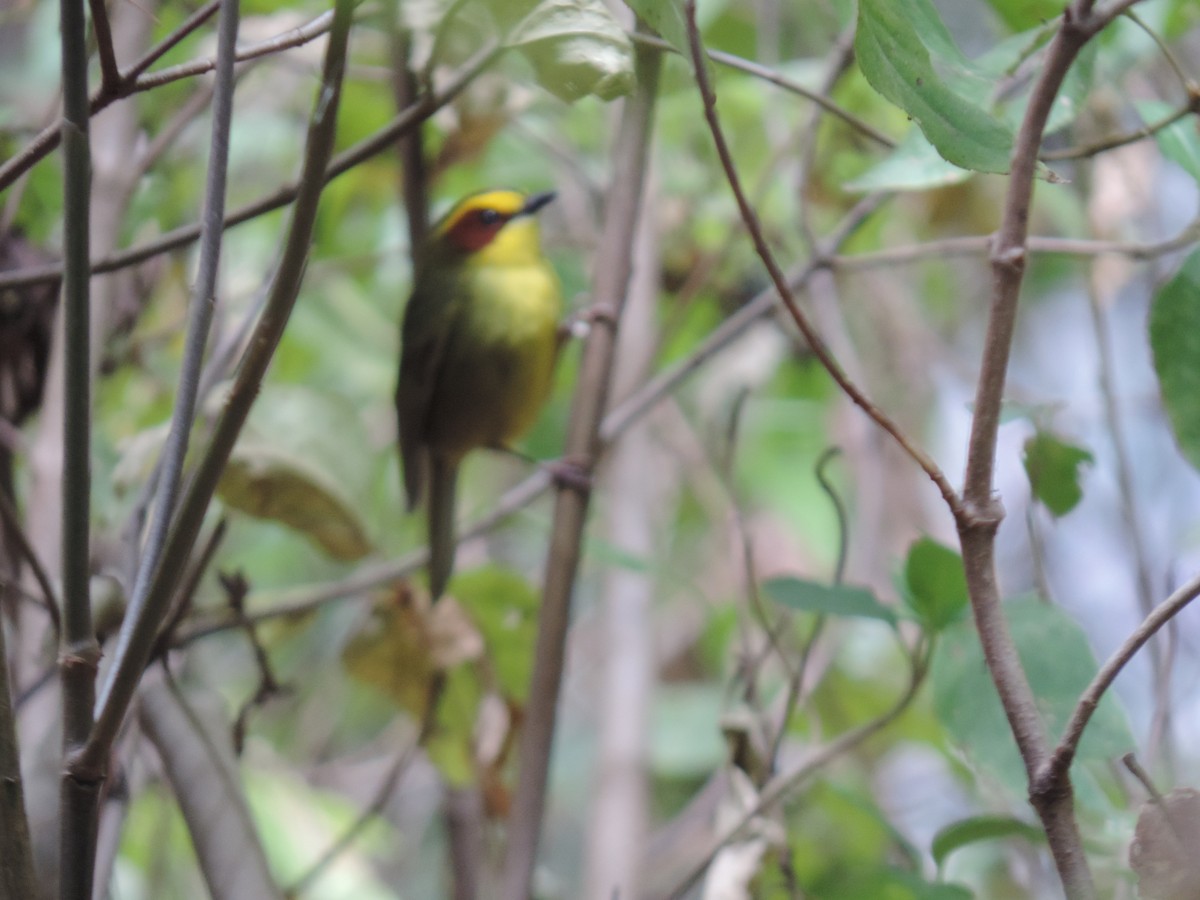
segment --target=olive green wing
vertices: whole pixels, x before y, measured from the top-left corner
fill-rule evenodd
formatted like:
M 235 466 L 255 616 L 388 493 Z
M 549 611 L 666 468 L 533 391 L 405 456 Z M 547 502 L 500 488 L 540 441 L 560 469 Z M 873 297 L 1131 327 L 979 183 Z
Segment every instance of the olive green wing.
M 407 506 L 410 511 L 418 505 L 429 476 L 429 456 L 427 442 L 430 408 L 447 342 L 457 318 L 460 300 L 451 280 L 428 275 L 414 290 L 405 309 L 399 372 L 395 397 L 401 461 Z

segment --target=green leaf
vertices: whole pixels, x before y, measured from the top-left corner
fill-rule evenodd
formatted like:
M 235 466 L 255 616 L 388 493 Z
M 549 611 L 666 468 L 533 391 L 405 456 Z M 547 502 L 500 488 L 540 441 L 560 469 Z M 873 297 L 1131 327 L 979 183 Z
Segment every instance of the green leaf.
M 630 92 L 633 85 L 632 45 L 625 31 L 609 12 L 601 0 L 541 0 L 509 34 L 508 45 L 520 48 L 534 66 L 539 84 L 568 103 L 592 94 L 608 101 Z
M 961 556 L 954 550 L 926 537 L 918 540 L 910 547 L 905 564 L 903 588 L 906 602 L 923 626 L 930 631 L 939 632 L 960 618 L 969 602 L 965 573 Z
M 961 183 L 971 176 L 971 172 L 949 162 L 943 158 L 918 128 L 913 128 L 885 159 L 864 173 L 844 185 L 846 190 L 866 193 L 876 191 L 923 190 Z
M 1181 167 L 1200 184 L 1200 140 L 1193 116 L 1186 116 L 1167 127 L 1161 129 L 1154 135 L 1162 154 Z M 1178 108 L 1161 101 L 1145 101 L 1134 104 L 1146 125 L 1151 125 L 1166 118 Z
M 1035 844 L 1044 844 L 1046 840 L 1045 832 L 1040 828 L 1018 819 L 1005 816 L 977 816 L 955 822 L 941 829 L 933 838 L 931 851 L 936 864 L 940 868 L 951 853 L 959 848 L 978 842 L 1014 837 L 1019 837 Z
M 861 0 L 855 44 L 857 58 L 867 80 L 880 94 L 906 111 L 945 160 L 966 169 L 998 173 L 1007 171 L 1013 136 L 1008 127 L 947 82 L 935 68 L 931 50 L 957 85 L 977 79 L 968 61 L 963 56 L 928 0 Z
M 1026 795 L 1026 774 L 986 665 L 976 631 L 969 623 L 961 623 L 946 630 L 939 639 L 931 671 L 935 713 L 954 740 L 974 763 L 994 773 L 1017 797 Z M 1059 608 L 1032 597 L 1021 597 L 1002 604 L 1017 651 L 1048 733 L 1054 739 L 1062 731 L 1081 694 L 1098 670 L 1087 639 L 1080 627 Z M 1113 759 L 1134 745 L 1125 716 L 1110 694 L 1102 699 L 1083 736 L 1076 758 L 1082 761 Z
M 843 585 L 835 586 L 789 577 L 780 577 L 763 582 L 762 589 L 772 600 L 795 610 L 812 613 L 871 618 L 895 625 L 896 615 L 892 610 L 880 603 L 869 589 Z
M 1081 474 L 1083 465 L 1094 463 L 1094 457 L 1089 451 L 1061 440 L 1050 432 L 1039 430 L 1024 444 L 1023 462 L 1034 495 L 1054 516 L 1060 517 L 1071 511 L 1082 499 Z
M 456 575 L 451 582 L 450 591 L 459 603 L 468 613 L 483 637 L 500 690 L 507 699 L 523 702 L 527 695 L 534 656 L 540 595 L 523 577 L 514 572 L 494 566 L 487 566 Z
M 1062 13 L 1065 4 L 1060 0 L 988 0 L 989 4 L 1012 31 L 1021 31 L 1058 18 Z
M 930 883 L 911 871 L 895 867 L 875 867 L 860 865 L 845 873 L 833 884 L 828 885 L 819 895 L 826 900 L 862 900 L 867 897 L 876 900 L 971 900 L 973 895 L 970 890 L 961 885 L 949 883 Z
M 1200 468 L 1200 251 L 1195 251 L 1185 262 L 1175 277 L 1160 289 L 1154 300 L 1149 319 L 1150 342 L 1163 401 L 1178 444 L 1185 458 L 1196 468 Z

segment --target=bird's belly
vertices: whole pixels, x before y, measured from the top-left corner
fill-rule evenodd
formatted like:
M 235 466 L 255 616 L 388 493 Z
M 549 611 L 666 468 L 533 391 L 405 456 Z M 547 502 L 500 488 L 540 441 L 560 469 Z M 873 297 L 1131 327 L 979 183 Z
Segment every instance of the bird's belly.
M 508 445 L 531 427 L 551 389 L 557 342 L 557 318 L 554 311 L 533 316 L 496 315 L 501 312 L 493 308 L 464 322 L 452 338 L 441 367 L 428 421 L 428 445 L 437 453 L 454 458 L 478 447 Z

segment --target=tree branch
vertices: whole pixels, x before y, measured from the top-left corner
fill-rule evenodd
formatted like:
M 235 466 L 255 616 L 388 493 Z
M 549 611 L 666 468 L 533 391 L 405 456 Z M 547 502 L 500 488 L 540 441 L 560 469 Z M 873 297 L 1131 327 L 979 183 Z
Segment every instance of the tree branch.
M 503 51 L 501 47 L 495 45 L 485 48 L 472 57 L 449 85 L 439 95 L 406 109 L 380 130 L 339 154 L 330 161 L 324 175 L 325 184 L 393 145 L 397 139 L 428 118 L 451 101 Z M 155 256 L 190 244 L 199 237 L 201 230 L 200 222 L 178 228 L 144 244 L 93 262 L 91 274 L 106 273 L 137 264 Z M 235 209 L 226 215 L 223 226 L 227 229 L 290 204 L 296 200 L 300 185 L 293 183 L 281 187 L 271 194 Z M 0 275 L 0 289 L 54 281 L 62 275 L 62 265 L 49 265 L 35 268 L 28 268 Z
M 705 116 L 727 179 L 734 194 L 747 230 L 780 298 L 818 360 L 846 395 L 898 444 L 903 451 L 921 468 L 936 486 L 953 512 L 959 509 L 960 499 L 948 480 L 932 458 L 914 443 L 891 418 L 874 404 L 847 375 L 797 303 L 784 273 L 777 263 L 764 235 L 756 214 L 743 189 L 716 113 L 716 98 L 709 81 L 704 62 L 704 53 L 695 19 L 695 2 L 691 0 L 685 4 L 689 40 L 691 45 L 694 74 L 704 102 Z
M 1200 594 L 1200 574 L 1178 589 L 1150 613 L 1139 626 L 1106 661 L 1081 696 L 1064 730 L 1062 738 L 1050 758 L 1037 775 L 1037 782 L 1049 789 L 1066 775 L 1086 726 L 1104 694 L 1124 667 L 1155 633 L 1165 625 Z
M 584 350 L 565 448 L 565 457 L 591 476 L 600 447 L 600 426 L 606 406 L 614 356 L 616 331 L 630 278 L 635 227 L 647 159 L 661 64 L 661 52 L 653 48 L 635 48 L 635 91 L 623 104 L 614 150 L 614 164 L 600 245 L 596 259 L 593 303 L 607 312 L 611 327 L 602 324 L 590 331 Z M 572 594 L 589 502 L 589 492 L 560 485 L 555 502 L 531 686 L 522 730 L 518 784 L 511 815 L 501 895 L 509 900 L 527 900 L 530 894 L 543 811 Z
M 23 150 L 0 166 L 0 191 L 4 190 L 25 172 L 60 145 L 63 123 L 60 119 L 44 129 Z M 135 78 L 167 52 L 203 24 L 218 9 L 220 0 L 210 0 L 210 2 L 198 10 L 154 48 L 149 51 L 130 68 L 122 78 L 126 79 Z M 118 98 L 119 94 L 101 90 L 94 94 L 89 101 L 89 115 L 94 115 Z
M 103 772 L 105 757 L 120 726 L 155 643 L 157 632 L 196 538 L 206 510 L 295 303 L 306 262 L 327 167 L 333 145 L 354 0 L 337 0 L 320 88 L 308 134 L 302 174 L 286 244 L 266 304 L 222 412 L 173 523 L 158 566 L 150 582 L 143 610 L 125 618 L 113 664 L 102 687 L 96 726 L 85 748 L 69 761 L 70 770 L 83 773 Z
M 896 141 L 867 122 L 830 99 L 825 92 L 812 90 L 766 66 L 726 52 L 707 49 L 703 52 L 713 62 L 751 75 L 804 98 L 815 104 L 881 146 L 892 150 L 896 145 Z M 657 36 L 630 31 L 629 36 L 634 42 L 672 52 L 677 52 L 673 46 Z
M 203 230 L 200 246 L 198 273 L 190 296 L 188 320 L 178 391 L 167 438 L 158 463 L 153 514 L 131 591 L 126 617 L 131 619 L 143 616 L 151 577 L 160 560 L 177 500 L 184 460 L 189 445 L 205 348 L 213 314 L 222 238 L 234 84 L 234 58 L 239 19 L 239 0 L 222 0 L 218 31 L 218 62 L 215 88 L 208 174 L 201 220 Z
M 64 378 L 62 501 L 62 636 L 60 662 L 62 687 L 63 755 L 68 756 L 85 743 L 92 728 L 95 681 L 100 652 L 92 627 L 89 584 L 90 454 L 91 387 L 90 382 L 89 232 L 91 175 L 86 44 L 86 21 L 83 0 L 60 0 L 63 112 L 61 127 L 63 154 L 64 272 L 63 276 Z M 100 782 L 96 778 L 64 776 L 60 782 L 59 835 L 59 891 L 63 900 L 91 897 Z
M 25 802 L 25 792 L 20 763 L 20 751 L 16 731 L 16 715 L 12 699 L 9 675 L 10 667 L 6 644 L 4 624 L 0 622 L 0 861 L 0 896 L 7 898 L 32 898 L 39 895 L 33 862 L 31 838 Z M 7 502 L 1 491 L 0 502 Z
M 1019 659 L 1002 610 L 995 563 L 995 536 L 1004 511 L 993 495 L 993 473 L 1001 406 L 1027 252 L 1026 241 L 1038 151 L 1052 104 L 1073 61 L 1089 39 L 1130 4 L 1121 1 L 1104 14 L 1093 14 L 1091 0 L 1076 0 L 1064 11 L 1063 20 L 1050 44 L 1014 144 L 1003 217 L 993 243 L 991 304 L 975 401 L 963 492 L 963 506 L 955 512 L 973 613 L 987 665 L 1027 771 L 1031 789 L 1031 801 L 1041 820 L 1065 891 L 1071 899 L 1094 897 L 1095 891 L 1074 814 L 1072 787 L 1065 771 L 1052 785 L 1037 778 L 1047 755 L 1047 741 L 1035 698 Z
M 112 33 L 104 0 L 88 0 L 96 42 L 101 72 L 101 93 L 114 91 L 120 83 L 121 78 L 115 54 Z

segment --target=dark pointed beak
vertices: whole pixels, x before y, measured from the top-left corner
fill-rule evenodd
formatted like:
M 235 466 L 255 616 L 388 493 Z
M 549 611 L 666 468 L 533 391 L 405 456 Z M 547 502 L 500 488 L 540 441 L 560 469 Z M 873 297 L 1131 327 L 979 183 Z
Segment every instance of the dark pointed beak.
M 531 215 L 536 213 L 556 198 L 556 192 L 552 191 L 548 191 L 528 196 L 518 215 Z

